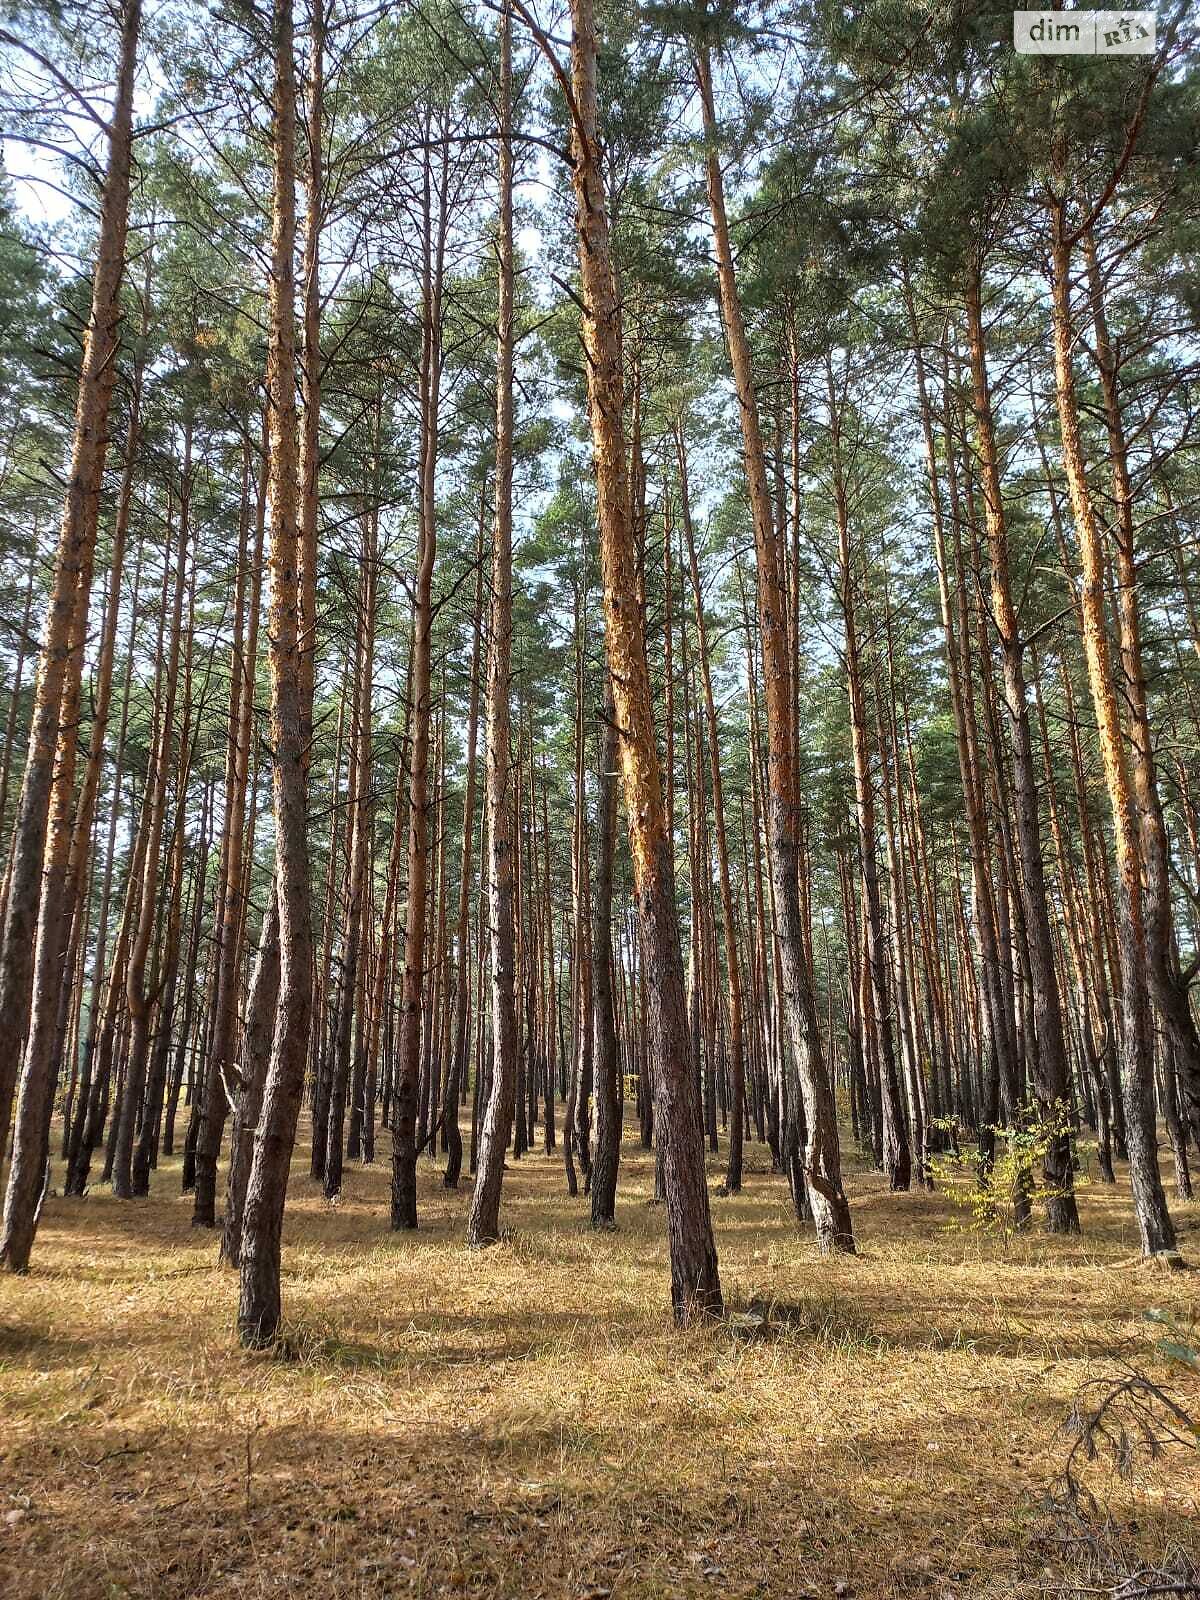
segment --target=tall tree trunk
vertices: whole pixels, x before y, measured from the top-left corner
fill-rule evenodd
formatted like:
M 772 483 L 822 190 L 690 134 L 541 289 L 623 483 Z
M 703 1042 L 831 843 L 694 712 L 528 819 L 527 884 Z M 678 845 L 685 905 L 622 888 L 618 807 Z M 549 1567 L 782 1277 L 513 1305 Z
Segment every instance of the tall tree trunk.
M 1162 1186 L 1158 1162 L 1142 875 L 1134 794 L 1129 773 L 1107 626 L 1103 540 L 1087 483 L 1072 355 L 1073 335 L 1070 301 L 1071 250 L 1063 200 L 1050 205 L 1052 320 L 1056 395 L 1064 463 L 1083 571 L 1082 608 L 1084 654 L 1099 731 L 1102 764 L 1112 812 L 1117 857 L 1121 984 L 1121 1069 L 1131 1183 L 1144 1254 L 1174 1249 L 1176 1238 Z
M 1071 1087 L 1048 912 L 1037 792 L 1023 656 L 1025 648 L 1012 596 L 1008 536 L 986 358 L 979 257 L 971 257 L 965 300 L 976 426 L 991 577 L 991 612 L 1000 640 L 1006 710 L 1008 714 L 1015 792 L 1015 819 L 1020 868 L 1021 897 L 1033 990 L 1033 1034 L 1030 1063 L 1040 1114 L 1054 1130 L 1048 1141 L 1044 1163 L 1048 1228 L 1056 1234 L 1079 1231 L 1079 1215 L 1073 1189 L 1072 1152 L 1066 1122 Z
M 392 952 L 395 940 L 396 908 L 403 855 L 405 790 L 404 762 L 398 763 L 393 807 L 392 839 L 387 863 L 385 889 L 373 986 L 364 1091 L 362 1160 L 366 1165 L 374 1162 L 375 1109 L 379 1077 L 378 1068 L 389 984 L 392 977 Z
M 486 801 L 488 907 L 490 920 L 492 1052 L 490 1081 L 478 1136 L 476 1175 L 467 1224 L 467 1242 L 476 1249 L 497 1240 L 504 1161 L 514 1114 L 518 1046 L 515 995 L 515 969 L 513 784 L 511 776 L 510 691 L 512 631 L 512 491 L 513 477 L 514 282 L 511 11 L 506 3 L 501 13 L 498 158 L 499 186 L 496 456 L 489 656 L 486 688 L 487 746 Z
M 907 1190 L 911 1182 L 911 1149 L 904 1119 L 897 1069 L 891 998 L 878 865 L 878 837 L 864 689 L 864 671 L 859 638 L 856 587 L 850 544 L 849 509 L 842 457 L 841 414 L 831 359 L 827 359 L 827 388 L 833 460 L 833 483 L 838 542 L 839 598 L 843 614 L 845 658 L 864 909 L 864 957 L 871 987 L 875 1037 L 879 1058 L 884 1165 L 892 1191 Z
M 103 771 L 121 591 L 141 433 L 140 419 L 146 363 L 154 258 L 154 228 L 151 224 L 141 299 L 142 313 L 134 367 L 129 422 L 114 528 L 103 624 L 92 692 L 93 712 L 85 771 L 74 814 L 62 913 L 64 922 L 71 917 L 71 933 L 63 959 L 47 951 L 63 990 L 60 1011 L 72 981 L 73 953 L 79 946 L 80 928 L 86 908 L 86 879 L 93 850 L 92 830 Z M 99 954 L 105 945 L 116 827 L 111 827 L 96 948 Z M 28 1049 L 33 1060 L 44 1046 L 37 1036 L 48 1020 L 48 1011 L 35 1006 L 33 1032 Z M 130 679 L 127 674 L 117 766 L 122 766 Z M 68 1118 L 64 1116 L 65 1154 L 69 1159 L 71 1143 Z M 91 1049 L 85 1047 L 83 1078 L 90 1077 Z M 43 913 L 49 906 L 48 882 L 44 874 Z M 91 1083 L 81 1083 L 83 1104 Z M 114 788 L 114 817 L 119 808 L 119 796 Z M 103 971 L 103 955 L 98 954 L 97 975 Z M 39 994 L 39 976 L 35 969 L 34 993 Z M 137 600 L 135 592 L 131 613 L 136 620 Z M 94 1011 L 98 989 L 94 984 L 92 1002 Z M 94 1037 L 94 1018 L 89 1025 L 89 1038 Z M 139 544 L 137 571 L 140 576 L 141 548 Z M 53 1065 L 51 1074 L 57 1078 L 57 1063 Z M 131 643 L 136 622 L 131 620 Z
M 181 929 L 183 914 L 183 870 L 188 791 L 193 746 L 190 731 L 190 675 L 185 673 L 184 709 L 176 781 L 176 813 L 170 834 L 171 850 L 164 882 L 166 911 L 158 962 L 157 1026 L 152 1034 L 152 1049 L 136 1130 L 136 1140 L 130 1164 L 130 1185 L 133 1198 L 148 1196 L 151 1170 L 156 1166 L 159 1131 L 162 1117 L 180 966 Z M 207 826 L 207 792 L 202 799 L 202 828 Z M 189 626 L 189 654 L 193 628 Z M 194 592 L 188 609 L 194 608 Z
M 174 1132 L 180 1095 L 184 1091 L 185 1070 L 188 1078 L 188 1092 L 193 1093 L 196 1057 L 201 1047 L 198 1036 L 193 1038 L 193 1014 L 199 1008 L 196 990 L 211 992 L 211 983 L 185 985 L 183 1017 L 175 1052 L 165 1104 L 161 1146 L 162 1154 L 174 1154 Z M 200 835 L 193 874 L 195 884 L 190 935 L 190 959 L 187 969 L 188 973 L 201 971 L 200 954 L 204 946 L 203 929 L 206 907 L 207 864 L 211 840 L 212 791 L 215 785 L 210 781 L 205 787 L 201 810 Z
M 230 744 L 226 765 L 226 796 L 221 857 L 222 876 L 216 958 L 216 1002 L 195 1147 L 195 1180 L 193 1226 L 215 1226 L 217 1166 L 228 1107 L 228 1077 L 233 1069 L 237 1038 L 237 1007 L 241 968 L 241 936 L 247 902 L 248 864 L 244 855 L 246 807 L 254 726 L 254 695 L 268 481 L 267 428 L 264 418 L 263 452 L 250 577 L 248 616 L 243 613 L 246 580 L 244 539 L 235 586 L 234 632 L 230 670 L 229 710 Z M 244 470 L 249 488 L 250 452 L 247 437 Z
M 663 1156 L 673 1308 L 677 1322 L 722 1312 L 722 1300 L 706 1182 L 698 1100 L 690 1059 L 673 860 L 653 721 L 644 614 L 637 606 L 637 550 L 633 531 L 624 428 L 623 366 L 620 309 L 611 253 L 606 191 L 601 162 L 597 101 L 598 39 L 592 0 L 571 0 L 572 40 L 570 80 L 572 171 L 581 279 L 588 396 L 597 489 L 607 662 L 620 741 L 620 757 L 647 988 L 649 1045 L 655 1060 L 656 1125 Z
M 446 220 L 445 194 L 440 195 L 435 238 L 428 152 L 424 171 L 423 214 L 422 350 L 420 366 L 421 424 L 419 536 L 414 594 L 411 688 L 412 728 L 408 827 L 408 889 L 400 1015 L 400 1034 L 392 1107 L 391 1228 L 417 1228 L 416 1138 L 425 985 L 429 864 L 429 765 L 431 712 L 432 584 L 436 553 L 436 479 L 442 351 L 442 293 Z
M 731 1070 L 731 1123 L 725 1186 L 727 1194 L 740 1192 L 742 1181 L 743 1143 L 742 1105 L 745 1087 L 745 1062 L 743 1038 L 743 1000 L 737 929 L 727 846 L 719 739 L 699 571 L 691 511 L 686 452 L 681 421 L 675 421 L 675 445 L 680 478 L 680 512 L 687 545 L 697 631 L 699 660 L 704 698 L 725 945 L 727 976 L 728 1040 Z
M 320 946 L 315 981 L 313 1035 L 310 1047 L 311 1075 L 310 1100 L 311 1124 L 310 1177 L 323 1181 L 327 1155 L 334 1041 L 337 1029 L 339 988 L 332 980 L 334 939 L 339 895 L 336 886 L 339 865 L 348 854 L 353 811 L 340 800 L 340 781 L 344 755 L 347 769 L 347 796 L 351 790 L 355 756 L 352 742 L 347 753 L 346 742 L 350 663 L 344 664 L 338 697 L 338 717 L 331 776 L 333 817 L 344 815 L 344 825 L 331 821 L 329 851 L 324 886 L 324 908 Z
M 273 60 L 273 190 L 267 384 L 271 416 L 269 487 L 271 585 L 269 619 L 273 785 L 276 838 L 275 878 L 280 920 L 280 988 L 273 1041 L 245 1201 L 241 1251 L 238 1332 L 244 1346 L 264 1346 L 275 1340 L 281 1315 L 280 1268 L 283 1213 L 306 1062 L 312 1006 L 312 925 L 309 870 L 307 795 L 308 729 L 313 712 L 302 665 L 305 652 L 300 573 L 315 561 L 315 552 L 302 536 L 298 508 L 298 434 L 294 308 L 296 93 L 292 0 L 272 0 L 271 37 Z
M 568 1096 L 565 1108 L 563 1145 L 569 1195 L 578 1193 L 574 1157 L 577 1150 L 585 1179 L 585 1192 L 590 1183 L 590 1131 L 588 1108 L 593 1068 L 593 996 L 590 939 L 590 859 L 586 781 L 585 667 L 587 646 L 587 611 L 586 558 L 581 556 L 581 574 L 576 591 L 575 618 L 576 659 L 574 804 L 572 838 L 572 945 L 573 959 L 572 1052 Z
M 146 1081 L 152 1020 L 159 995 L 161 973 L 147 971 L 157 914 L 159 865 L 165 826 L 169 774 L 173 764 L 175 708 L 190 520 L 192 426 L 189 418 L 185 425 L 185 441 L 179 501 L 179 531 L 164 683 L 163 702 L 148 781 L 150 800 L 146 852 L 142 868 L 141 902 L 126 973 L 126 1000 L 131 1022 L 131 1042 L 124 1083 L 117 1113 L 117 1132 L 113 1162 L 113 1192 L 119 1199 L 133 1198 L 132 1159 L 139 1110 Z M 168 507 L 165 560 L 171 560 L 171 515 Z
M 466 1078 L 470 1033 L 470 991 L 472 980 L 470 957 L 470 914 L 475 814 L 484 567 L 484 511 L 486 487 L 481 490 L 469 698 L 462 840 L 459 881 L 459 898 L 455 938 L 456 976 L 454 1003 L 454 1026 L 451 1057 L 445 1079 L 442 1109 L 443 1136 L 447 1158 L 444 1187 L 457 1189 L 462 1163 L 462 1140 L 459 1125 L 459 1101 Z
M 951 478 L 951 522 L 956 554 L 953 569 L 949 560 L 937 464 L 938 457 L 924 355 L 911 289 L 905 274 L 904 291 L 914 349 L 917 386 L 928 477 L 941 622 L 961 787 L 966 816 L 976 914 L 971 925 L 978 956 L 981 992 L 980 1029 L 987 1059 L 989 1080 L 1010 1082 L 1016 1076 L 1002 993 L 993 878 L 990 869 L 988 832 L 979 771 L 979 748 L 969 670 L 969 631 L 965 617 L 965 602 L 957 580 L 959 536 L 957 517 L 957 479 L 950 423 L 948 379 L 944 384 L 946 466 Z M 998 1110 L 989 1114 L 987 1132 L 983 1132 L 985 1164 L 990 1166 Z
M 499 1239 L 499 1201 L 517 1088 L 517 998 L 515 992 L 515 931 L 512 883 L 514 868 L 509 684 L 512 649 L 512 383 L 514 376 L 514 246 L 512 242 L 512 15 L 507 4 L 501 14 L 501 76 L 499 80 L 499 303 L 496 321 L 496 477 L 491 570 L 491 640 L 485 698 L 488 721 L 488 770 L 486 774 L 486 809 L 488 901 L 491 955 L 491 1079 L 478 1137 L 477 1163 L 467 1225 L 467 1243 L 477 1248 Z
M 617 770 L 619 742 L 610 690 L 606 688 L 597 793 L 597 855 L 592 904 L 593 920 L 592 947 L 594 1030 L 594 1067 L 596 1091 L 596 1133 L 591 1193 L 593 1228 L 615 1227 L 615 1201 L 621 1141 L 621 1113 L 619 1099 L 619 1063 L 613 992 L 612 907 L 617 817 Z
M 153 265 L 153 239 L 151 235 L 142 294 L 142 315 L 121 484 L 114 527 L 103 624 L 92 695 L 93 717 L 82 787 L 74 808 L 65 880 L 60 885 L 48 862 L 43 881 L 42 921 L 53 914 L 54 905 L 59 905 L 59 936 L 71 924 L 66 951 L 39 929 L 39 947 L 35 964 L 33 1025 L 27 1049 L 26 1072 L 32 1075 L 50 1071 L 46 1091 L 51 1107 L 62 1045 L 59 1018 L 51 1008 L 51 988 L 59 986 L 58 1014 L 62 1013 L 72 981 L 75 949 L 82 958 L 81 924 L 86 907 L 86 878 L 92 851 L 92 833 L 104 762 L 121 589 L 140 434 L 140 422 Z M 114 780 L 114 792 L 102 896 L 89 1032 L 83 1053 L 74 1124 L 64 1118 L 64 1155 L 69 1161 L 77 1149 L 76 1126 L 81 1136 L 89 1107 L 95 1031 L 95 1013 L 102 975 L 125 742 L 130 678 L 127 672 Z M 132 644 L 137 615 L 136 580 L 129 636 Z M 60 852 L 64 842 L 55 826 L 51 831 Z M 26 1210 L 35 1203 L 31 1193 L 25 1200 Z M 63 791 L 54 800 L 72 798 Z M 140 574 L 141 548 L 136 569 Z M 75 721 L 77 708 L 67 720 Z
M 1170 852 L 1158 783 L 1142 650 L 1133 489 L 1129 471 L 1126 432 L 1118 388 L 1117 361 L 1109 333 L 1103 284 L 1093 228 L 1082 237 L 1108 441 L 1115 519 L 1117 622 L 1123 680 L 1122 692 L 1128 715 L 1129 757 L 1143 867 L 1145 939 L 1150 992 L 1170 1040 L 1191 1134 L 1200 1148 L 1200 1039 L 1190 1001 L 1190 978 L 1177 961 L 1170 875 Z
M 351 1098 L 351 1159 L 360 1154 L 362 1123 L 362 1076 L 356 1067 L 361 1052 L 355 1047 L 363 1026 L 360 963 L 365 919 L 369 913 L 369 845 L 372 823 L 372 710 L 377 560 L 374 508 L 362 513 L 363 543 L 351 736 L 355 745 L 353 790 L 348 800 L 351 808 L 351 843 L 340 978 L 341 994 L 331 1090 L 324 1184 L 325 1198 L 334 1199 L 341 1191 L 344 1151 L 343 1138 L 348 1092 Z
M 18 808 L 0 952 L 0 1161 L 7 1144 L 13 1089 L 22 1056 L 30 1014 L 42 871 L 55 778 L 71 790 L 78 728 L 70 709 L 78 703 L 108 435 L 109 410 L 117 369 L 133 138 L 133 101 L 142 0 L 125 0 L 121 15 L 120 42 L 90 308 L 77 396 L 68 484 L 34 694 L 30 739 Z M 19 1211 L 27 1214 L 26 1196 L 42 1185 L 40 1139 L 20 1141 L 20 1174 L 16 1150 L 9 1182 Z M 0 1242 L 0 1262 L 24 1271 L 33 1234 L 25 1220 L 11 1243 Z M 32 1119 L 38 1123 L 46 1089 L 40 1077 L 21 1087 Z M 50 918 L 47 934 L 59 938 L 58 915 Z
M 106 971 L 104 963 L 106 923 L 101 926 L 95 960 L 88 1039 L 85 1044 L 85 1076 L 90 1073 L 91 1081 L 86 1100 L 81 1096 L 68 1159 L 65 1193 L 80 1198 L 86 1190 L 92 1152 L 100 1140 L 106 1110 L 115 1030 L 119 1012 L 127 950 L 137 906 L 138 870 L 146 832 L 139 822 L 134 834 L 118 930 L 111 962 Z M 141 551 L 139 547 L 133 585 L 134 600 L 129 621 L 128 652 L 110 806 L 108 864 L 102 902 L 106 910 L 110 891 L 109 875 L 114 855 L 119 821 L 137 625 Z
M 799 892 L 799 814 L 793 705 L 782 553 L 773 523 L 751 358 L 738 291 L 726 211 L 708 50 L 702 47 L 695 58 L 706 146 L 706 178 L 716 254 L 721 311 L 739 406 L 746 476 L 755 538 L 759 622 L 767 715 L 770 855 L 784 1004 L 806 1127 L 804 1173 L 821 1250 L 855 1250 L 849 1206 L 842 1186 L 839 1137 L 833 1088 L 823 1060 L 811 972 L 806 958 Z

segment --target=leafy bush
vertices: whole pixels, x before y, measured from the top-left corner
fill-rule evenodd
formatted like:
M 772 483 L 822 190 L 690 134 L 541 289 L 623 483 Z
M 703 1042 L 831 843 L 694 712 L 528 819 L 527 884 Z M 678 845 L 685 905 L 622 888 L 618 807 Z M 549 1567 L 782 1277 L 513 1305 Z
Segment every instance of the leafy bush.
M 1053 1197 L 1058 1191 L 1046 1183 L 1044 1172 L 1046 1158 L 1053 1145 L 1065 1135 L 1072 1138 L 1074 1154 L 1080 1154 L 1068 1108 L 1060 1102 L 1044 1117 L 1031 1102 L 1020 1106 L 1015 1126 L 989 1125 L 984 1131 L 995 1136 L 995 1157 L 986 1165 L 977 1151 L 970 1151 L 957 1136 L 950 1140 L 951 1150 L 930 1157 L 930 1169 L 936 1188 L 946 1195 L 962 1215 L 958 1226 L 1004 1242 L 1027 1226 L 1032 1206 Z M 1088 1181 L 1078 1170 L 1073 1179 L 1077 1188 Z M 958 1133 L 945 1118 L 933 1125 Z

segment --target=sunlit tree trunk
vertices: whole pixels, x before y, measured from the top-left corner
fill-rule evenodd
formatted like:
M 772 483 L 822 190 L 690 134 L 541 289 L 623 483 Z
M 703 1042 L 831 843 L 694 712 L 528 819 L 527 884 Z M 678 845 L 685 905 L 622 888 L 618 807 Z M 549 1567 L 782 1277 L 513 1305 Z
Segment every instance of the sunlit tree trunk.
M 1070 301 L 1071 252 L 1063 202 L 1055 201 L 1050 207 L 1052 318 L 1056 397 L 1064 463 L 1082 565 L 1082 612 L 1084 653 L 1099 732 L 1102 762 L 1113 818 L 1119 887 L 1122 1047 L 1122 1080 L 1131 1181 L 1144 1254 L 1175 1248 L 1175 1231 L 1167 1207 L 1158 1165 L 1143 889 L 1135 799 L 1129 774 L 1120 715 L 1117 682 L 1108 635 L 1105 598 L 1105 564 L 1102 538 L 1086 477 L 1072 354 L 1073 334 Z
M 673 1307 L 677 1322 L 722 1311 L 722 1301 L 709 1208 L 695 1080 L 691 1073 L 673 858 L 653 722 L 644 615 L 637 605 L 638 561 L 632 521 L 625 436 L 621 320 L 611 252 L 606 190 L 602 171 L 597 100 L 598 37 L 592 0 L 571 0 L 572 38 L 570 82 L 572 173 L 581 282 L 588 397 L 596 478 L 607 662 L 620 741 L 620 759 L 644 966 L 647 970 L 648 1043 L 655 1060 L 656 1129 L 663 1156 Z
M 782 554 L 773 521 L 751 358 L 737 286 L 717 140 L 717 128 L 708 50 L 702 47 L 695 58 L 706 147 L 706 177 L 716 256 L 721 309 L 740 414 L 747 485 L 754 528 L 760 638 L 767 717 L 768 759 L 768 824 L 784 1007 L 806 1120 L 804 1172 L 821 1250 L 854 1251 L 854 1239 L 849 1207 L 842 1185 L 839 1138 L 833 1089 L 823 1058 L 811 973 L 806 959 L 799 890 L 799 818 L 792 683 Z
M 90 312 L 84 340 L 66 496 L 35 686 L 29 746 L 17 813 L 0 950 L 0 1161 L 7 1144 L 12 1097 L 29 1021 L 43 866 L 53 787 L 57 779 L 71 791 L 78 729 L 71 710 L 78 703 L 109 426 L 109 411 L 117 370 L 133 141 L 133 101 L 142 0 L 125 0 L 121 13 L 115 96 L 109 124 L 107 163 L 100 212 Z M 0 1261 L 22 1271 L 29 1254 L 23 1239 L 0 1245 Z M 17 1187 L 20 1194 L 41 1187 L 41 1163 L 36 1172 L 24 1172 Z M 29 1086 L 30 1110 L 46 1096 L 40 1079 Z M 38 1162 L 38 1152 L 22 1143 L 21 1160 Z M 58 938 L 58 920 L 53 918 L 53 935 Z
M 1122 675 L 1121 694 L 1127 710 L 1130 766 L 1143 868 L 1147 974 L 1152 997 L 1170 1039 L 1192 1137 L 1200 1148 L 1200 1039 L 1190 1001 L 1190 975 L 1181 970 L 1176 954 L 1169 844 L 1159 791 L 1142 648 L 1133 487 L 1130 478 L 1125 424 L 1118 387 L 1117 361 L 1109 333 L 1103 282 L 1093 229 L 1088 229 L 1082 238 L 1108 442 L 1115 520 L 1117 623 Z

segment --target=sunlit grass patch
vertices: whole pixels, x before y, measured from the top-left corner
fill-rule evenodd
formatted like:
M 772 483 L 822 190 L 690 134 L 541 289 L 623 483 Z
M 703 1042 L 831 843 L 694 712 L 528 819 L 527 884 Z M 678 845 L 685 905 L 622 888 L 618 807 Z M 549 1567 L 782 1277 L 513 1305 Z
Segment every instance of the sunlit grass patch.
M 347 1596 L 481 1594 L 541 1597 L 826 1596 L 841 1582 L 866 1597 L 1027 1594 L 1048 1558 L 1041 1504 L 1063 1458 L 1062 1422 L 1082 1384 L 1138 1360 L 1185 1394 L 1190 1375 L 1165 1372 L 1145 1310 L 1160 1304 L 1184 1326 L 1197 1297 L 1194 1274 L 1153 1275 L 1125 1267 L 1135 1239 L 1127 1192 L 1094 1184 L 1080 1195 L 1084 1234 L 1064 1241 L 1033 1232 L 1006 1243 L 945 1228 L 952 1207 L 938 1194 L 891 1195 L 874 1173 L 850 1173 L 860 1256 L 823 1261 L 792 1221 L 781 1179 L 753 1171 L 742 1194 L 712 1201 L 730 1321 L 677 1333 L 670 1323 L 663 1210 L 646 1206 L 652 1162 L 632 1140 L 625 1144 L 615 1234 L 592 1233 L 585 1199 L 567 1200 L 560 1162 L 536 1152 L 509 1166 L 501 1244 L 475 1253 L 462 1242 L 468 1190 L 447 1195 L 433 1163 L 421 1162 L 421 1226 L 415 1234 L 387 1233 L 387 1166 L 348 1169 L 343 1204 L 327 1208 L 297 1155 L 284 1248 L 285 1339 L 280 1352 L 249 1355 L 235 1345 L 236 1278 L 216 1264 L 216 1237 L 191 1230 L 175 1161 L 163 1162 L 149 1204 L 126 1208 L 98 1189 L 84 1203 L 51 1200 L 29 1278 L 0 1280 L 0 1513 L 0 1594 L 22 1600 L 92 1597 Z M 1132 1484 L 1101 1485 L 1149 1548 L 1192 1537 L 1200 1492 L 1194 1462 L 1176 1460 Z M 740 1338 L 736 1319 L 753 1314 L 760 1324 Z

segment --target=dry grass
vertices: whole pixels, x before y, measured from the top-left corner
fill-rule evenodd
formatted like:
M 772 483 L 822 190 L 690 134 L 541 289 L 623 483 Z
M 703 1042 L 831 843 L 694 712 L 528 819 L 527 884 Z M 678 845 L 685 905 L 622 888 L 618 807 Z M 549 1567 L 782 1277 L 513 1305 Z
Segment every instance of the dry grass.
M 511 1238 L 481 1255 L 462 1245 L 466 1193 L 446 1194 L 436 1168 L 422 1161 L 421 1232 L 391 1237 L 386 1230 L 386 1166 L 349 1170 L 343 1203 L 327 1209 L 297 1163 L 289 1212 L 284 1287 L 292 1359 L 242 1354 L 232 1339 L 235 1280 L 215 1265 L 215 1239 L 192 1232 L 175 1161 L 164 1163 L 149 1201 L 120 1204 L 105 1193 L 48 1204 L 29 1278 L 0 1280 L 0 1594 L 13 1597 L 422 1596 L 462 1593 L 532 1596 L 931 1596 L 1046 1593 L 1060 1567 L 1038 1507 L 1065 1449 L 1057 1431 L 1080 1384 L 1133 1358 L 1163 1375 L 1145 1310 L 1194 1307 L 1197 1278 L 1128 1267 L 1137 1244 L 1126 1190 L 1085 1189 L 1081 1240 L 1027 1239 L 1008 1248 L 950 1229 L 947 1203 L 927 1195 L 890 1196 L 873 1173 L 850 1174 L 861 1256 L 824 1262 L 791 1224 L 783 1182 L 752 1171 L 743 1196 L 714 1201 L 724 1287 L 732 1303 L 772 1295 L 799 1308 L 779 1337 L 746 1343 L 722 1329 L 676 1334 L 668 1324 L 662 1213 L 646 1205 L 651 1168 L 639 1148 L 625 1144 L 617 1233 L 594 1236 L 563 1188 L 560 1163 L 535 1153 L 508 1173 L 503 1213 Z M 1146 1550 L 1196 1538 L 1200 1474 L 1185 1458 L 1110 1493 Z M 1200 1256 L 1196 1217 L 1185 1217 L 1184 1251 Z M 1200 1394 L 1172 1377 L 1175 1391 L 1200 1413 Z

